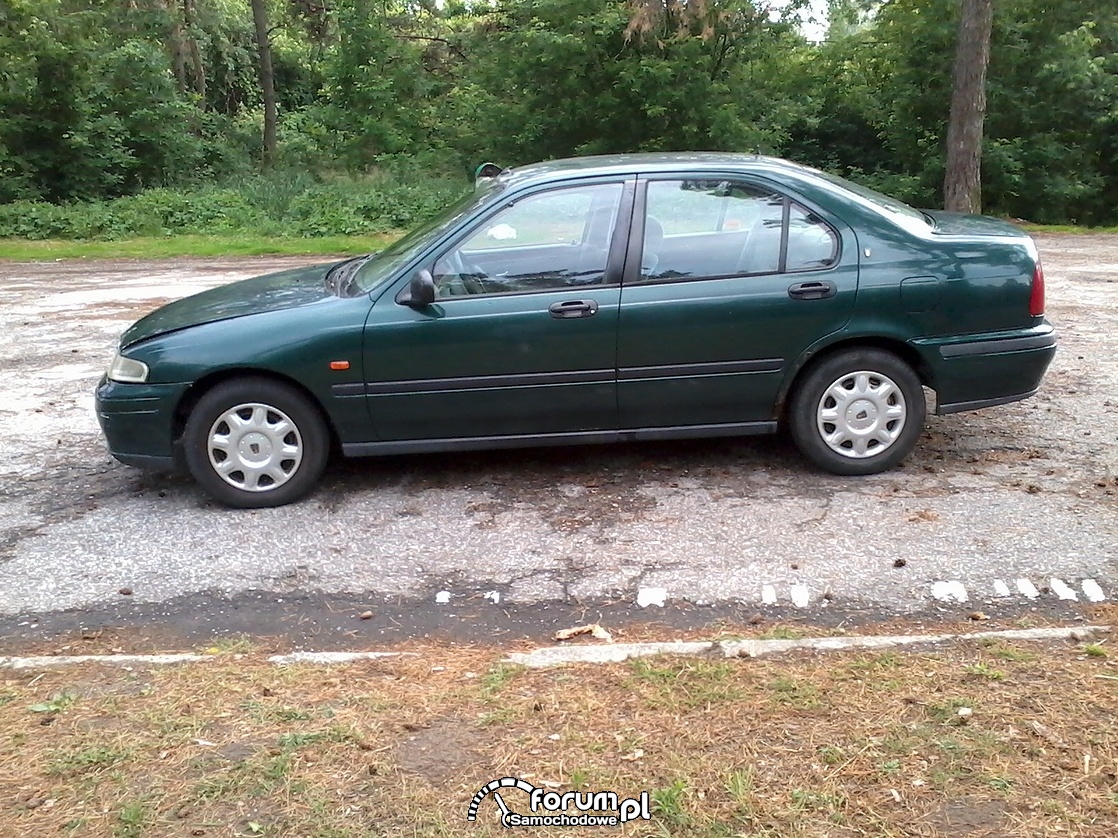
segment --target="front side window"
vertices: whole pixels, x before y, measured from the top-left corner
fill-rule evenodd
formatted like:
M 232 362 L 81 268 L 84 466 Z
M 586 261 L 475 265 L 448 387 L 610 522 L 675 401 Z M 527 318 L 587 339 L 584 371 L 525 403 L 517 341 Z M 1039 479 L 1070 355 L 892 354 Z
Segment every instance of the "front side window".
M 564 188 L 528 196 L 492 216 L 435 262 L 433 273 L 437 298 L 444 299 L 469 295 L 526 292 L 599 284 L 604 281 L 610 246 L 623 184 L 611 183 Z
M 813 270 L 831 266 L 838 257 L 838 237 L 834 230 L 817 216 L 786 197 L 764 188 L 725 180 L 650 181 L 647 188 L 645 230 L 640 271 L 641 281 L 735 276 Z

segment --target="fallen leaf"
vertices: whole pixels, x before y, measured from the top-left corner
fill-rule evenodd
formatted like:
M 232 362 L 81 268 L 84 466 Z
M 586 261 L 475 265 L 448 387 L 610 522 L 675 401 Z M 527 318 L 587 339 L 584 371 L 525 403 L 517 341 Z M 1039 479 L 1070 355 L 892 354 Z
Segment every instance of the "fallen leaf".
M 597 639 L 609 642 L 613 641 L 612 635 L 598 623 L 558 630 L 555 634 L 555 639 L 560 641 L 567 640 L 580 635 L 588 634 Z
M 1028 720 L 1026 724 L 1036 735 L 1046 740 L 1060 748 L 1067 748 L 1066 743 L 1062 740 L 1047 727 L 1038 721 L 1032 720 Z

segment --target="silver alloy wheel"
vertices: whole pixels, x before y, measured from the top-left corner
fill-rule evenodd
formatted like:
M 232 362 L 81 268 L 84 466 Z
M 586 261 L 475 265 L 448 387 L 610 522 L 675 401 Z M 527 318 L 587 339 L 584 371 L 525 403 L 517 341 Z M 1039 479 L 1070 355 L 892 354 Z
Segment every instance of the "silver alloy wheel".
M 874 371 L 862 370 L 845 374 L 826 388 L 817 408 L 817 425 L 822 439 L 829 448 L 840 455 L 853 459 L 864 459 L 880 455 L 896 441 L 906 425 L 907 408 L 902 389 L 889 377 Z
M 216 473 L 227 483 L 240 490 L 252 492 L 272 491 L 288 482 L 298 469 L 303 457 L 303 441 L 298 428 L 288 416 L 273 406 L 259 403 L 247 403 L 235 406 L 222 413 L 212 425 L 208 436 L 207 451 L 210 463 Z

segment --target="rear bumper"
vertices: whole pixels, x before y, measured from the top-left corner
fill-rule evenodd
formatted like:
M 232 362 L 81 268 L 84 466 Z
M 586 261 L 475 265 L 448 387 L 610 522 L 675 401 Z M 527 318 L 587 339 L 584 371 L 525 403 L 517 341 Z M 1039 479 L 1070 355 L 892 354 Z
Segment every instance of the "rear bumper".
M 1005 404 L 1027 398 L 1035 394 L 1056 352 L 1057 338 L 1051 325 L 1047 321 L 1036 327 L 1011 333 L 997 333 L 924 345 L 921 349 L 932 373 L 932 383 L 937 393 L 937 414 L 941 415 Z
M 188 384 L 123 384 L 102 378 L 96 389 L 95 398 L 96 415 L 111 454 L 119 461 L 128 465 L 149 469 L 168 469 L 176 466 L 172 443 L 174 410 L 187 388 Z

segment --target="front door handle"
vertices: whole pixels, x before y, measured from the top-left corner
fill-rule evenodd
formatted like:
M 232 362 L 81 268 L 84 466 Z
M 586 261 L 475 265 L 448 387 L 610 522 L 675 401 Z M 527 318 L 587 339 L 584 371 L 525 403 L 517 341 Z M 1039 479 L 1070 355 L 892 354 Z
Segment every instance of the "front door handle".
M 593 316 L 598 310 L 598 304 L 593 300 L 570 300 L 572 301 L 557 302 L 550 305 L 548 311 L 553 318 L 560 319 L 573 319 Z
M 788 296 L 793 299 L 800 300 L 815 300 L 833 297 L 837 292 L 837 288 L 834 282 L 828 281 L 807 281 L 794 284 L 788 288 Z

